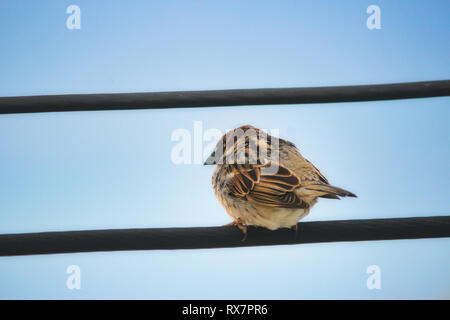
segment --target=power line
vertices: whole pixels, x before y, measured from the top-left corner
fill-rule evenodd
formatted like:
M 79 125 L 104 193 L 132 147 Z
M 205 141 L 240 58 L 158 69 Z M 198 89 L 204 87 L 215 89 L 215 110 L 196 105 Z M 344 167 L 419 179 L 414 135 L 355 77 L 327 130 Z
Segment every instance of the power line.
M 350 220 L 303 222 L 298 224 L 298 233 L 288 229 L 281 229 L 273 231 L 262 228 L 249 227 L 247 239 L 241 242 L 242 232 L 236 227 L 213 227 L 126 229 L 76 231 L 18 234 L 6 234 L 0 235 L 0 256 L 9 256 L 43 254 L 109 251 L 138 250 L 160 250 L 225 248 L 255 246 L 297 244 L 328 242 L 410 239 L 450 237 L 450 216 L 437 216 L 433 217 L 407 218 L 374 219 L 368 220 Z
M 450 216 L 439 217 L 405 218 L 303 222 L 298 225 L 300 230 L 297 235 L 293 231 L 283 229 L 274 231 L 251 227 L 246 242 L 241 242 L 242 234 L 236 227 L 171 228 L 99 230 L 13 234 L 0 235 L 0 256 L 106 251 L 133 250 L 198 249 L 326 242 L 409 239 L 450 237 Z M 177 108 L 224 106 L 347 102 L 450 96 L 450 80 L 373 85 L 297 88 L 229 90 L 140 93 L 63 95 L 0 97 L 0 114 L 42 112 Z
M 368 85 L 320 87 L 256 89 L 221 90 L 162 92 L 131 93 L 47 95 L 7 97 L 0 97 L 0 114 L 48 112 L 110 110 L 183 108 L 225 106 L 260 105 L 321 103 L 368 101 L 450 96 L 450 80 Z

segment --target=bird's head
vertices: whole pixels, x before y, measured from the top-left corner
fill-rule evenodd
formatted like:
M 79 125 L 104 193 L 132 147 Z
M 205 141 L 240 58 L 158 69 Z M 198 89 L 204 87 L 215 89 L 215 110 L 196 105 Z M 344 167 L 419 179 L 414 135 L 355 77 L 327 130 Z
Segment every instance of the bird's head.
M 226 164 L 237 163 L 247 163 L 253 161 L 257 162 L 257 150 L 261 143 L 261 133 L 267 134 L 263 131 L 250 125 L 245 125 L 229 131 L 217 142 L 214 150 L 204 163 L 204 165 Z

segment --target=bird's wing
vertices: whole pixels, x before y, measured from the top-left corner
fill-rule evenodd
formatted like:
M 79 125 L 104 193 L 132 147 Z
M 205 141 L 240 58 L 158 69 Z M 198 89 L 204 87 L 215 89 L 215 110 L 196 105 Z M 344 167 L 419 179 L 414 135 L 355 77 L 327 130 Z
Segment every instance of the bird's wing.
M 260 182 L 261 171 L 260 170 L 260 166 L 256 165 L 242 164 L 230 164 L 226 166 L 227 177 L 229 175 L 226 185 L 231 194 L 237 197 L 244 197 L 250 193 L 254 188 L 256 184 Z
M 294 189 L 300 186 L 300 180 L 293 171 L 279 164 L 277 173 L 273 174 L 264 174 L 261 169 L 265 166 L 270 165 L 247 164 L 243 165 L 237 164 L 230 164 L 228 169 L 230 176 L 227 182 L 227 186 L 233 196 L 245 198 L 249 201 L 264 206 L 291 208 L 307 208 L 308 204 L 301 199 L 294 193 Z

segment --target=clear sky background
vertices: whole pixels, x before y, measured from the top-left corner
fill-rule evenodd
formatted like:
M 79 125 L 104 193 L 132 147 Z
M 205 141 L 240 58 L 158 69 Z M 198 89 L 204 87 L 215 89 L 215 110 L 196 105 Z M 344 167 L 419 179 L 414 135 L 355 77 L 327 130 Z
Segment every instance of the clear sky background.
M 231 221 L 212 193 L 211 182 L 212 166 L 176 165 L 171 161 L 171 133 L 180 127 L 193 131 L 194 121 L 202 121 L 204 129 L 215 128 L 224 131 L 247 123 L 265 129 L 280 129 L 280 137 L 293 141 L 333 184 L 357 193 L 358 199 L 321 200 L 304 221 L 446 215 L 450 212 L 449 136 L 450 98 L 444 98 L 316 105 L 264 106 L 178 110 L 147 110 L 0 115 L 0 233 L 146 227 L 217 226 Z M 159 91 L 366 84 L 450 79 L 450 1 L 236 1 L 80 1 L 0 1 L 0 96 L 79 93 Z M 343 299 L 450 298 L 450 239 L 438 239 L 319 244 L 208 250 L 110 252 L 0 258 L 0 298 L 103 299 L 114 298 L 137 299 Z M 66 29 L 66 8 L 73 3 L 81 7 L 81 30 Z M 381 30 L 366 29 L 366 8 L 373 3 L 381 7 Z M 81 290 L 70 290 L 66 288 L 66 267 L 77 264 L 81 269 Z M 367 290 L 367 266 L 378 265 L 381 269 L 381 290 Z

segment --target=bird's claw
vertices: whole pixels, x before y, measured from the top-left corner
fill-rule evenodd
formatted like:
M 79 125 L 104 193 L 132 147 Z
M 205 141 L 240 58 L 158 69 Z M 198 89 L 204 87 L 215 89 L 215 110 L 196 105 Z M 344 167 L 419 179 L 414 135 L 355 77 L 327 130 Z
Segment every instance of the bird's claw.
M 246 240 L 247 236 L 247 227 L 239 217 L 238 219 L 231 222 L 223 226 L 237 226 L 242 232 L 244 236 L 243 237 L 241 240 L 241 242 L 244 242 Z
M 298 228 L 299 230 L 298 225 L 299 224 L 296 224 L 292 226 L 291 229 L 294 230 L 295 234 L 295 238 L 296 240 L 298 233 Z

